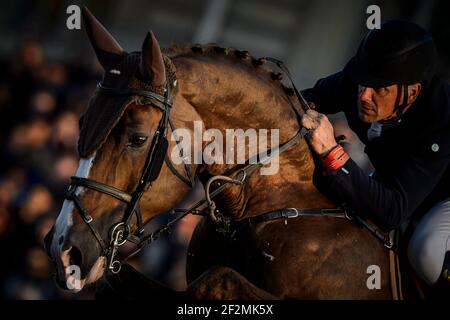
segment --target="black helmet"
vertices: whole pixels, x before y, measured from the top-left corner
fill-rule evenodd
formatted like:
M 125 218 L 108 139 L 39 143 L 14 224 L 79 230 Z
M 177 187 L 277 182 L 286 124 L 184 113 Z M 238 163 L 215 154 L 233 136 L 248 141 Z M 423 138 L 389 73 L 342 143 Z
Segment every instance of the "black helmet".
M 434 42 L 430 34 L 416 24 L 404 21 L 392 21 L 382 24 L 381 29 L 374 29 L 369 32 L 362 41 L 357 52 L 356 56 L 351 59 L 345 67 L 344 71 L 354 82 L 367 87 L 376 88 L 389 86 L 394 84 L 403 85 L 408 85 L 419 82 L 425 82 L 431 79 L 434 73 L 434 69 L 436 57 L 436 52 Z

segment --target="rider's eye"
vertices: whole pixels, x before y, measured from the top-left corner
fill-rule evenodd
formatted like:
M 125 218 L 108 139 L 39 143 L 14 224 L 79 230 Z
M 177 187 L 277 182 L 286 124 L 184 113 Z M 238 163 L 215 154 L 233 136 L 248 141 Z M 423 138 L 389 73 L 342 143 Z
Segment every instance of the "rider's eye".
M 138 134 L 134 134 L 130 136 L 129 141 L 130 145 L 133 147 L 139 147 L 141 146 L 147 141 L 148 137 L 149 136 Z

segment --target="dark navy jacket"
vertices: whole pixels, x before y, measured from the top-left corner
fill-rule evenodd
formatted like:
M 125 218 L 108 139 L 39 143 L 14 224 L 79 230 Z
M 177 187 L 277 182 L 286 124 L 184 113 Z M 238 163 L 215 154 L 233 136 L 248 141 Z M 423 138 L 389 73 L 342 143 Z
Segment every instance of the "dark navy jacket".
M 450 196 L 450 86 L 438 77 L 433 78 L 428 87 L 405 113 L 401 122 L 383 129 L 381 136 L 368 142 L 367 133 L 370 125 L 361 121 L 358 116 L 357 104 L 358 86 L 353 83 L 340 72 L 318 81 L 314 87 L 303 91 L 306 99 L 315 103 L 318 111 L 325 114 L 331 114 L 344 111 L 350 127 L 366 146 L 365 151 L 375 168 L 375 175 L 369 177 L 351 158 L 344 166 L 344 170 L 339 170 L 335 173 L 319 179 L 318 187 L 333 199 L 347 204 L 360 215 L 367 217 L 386 230 L 394 229 L 411 218 L 417 212 L 422 213 L 431 208 L 433 204 Z

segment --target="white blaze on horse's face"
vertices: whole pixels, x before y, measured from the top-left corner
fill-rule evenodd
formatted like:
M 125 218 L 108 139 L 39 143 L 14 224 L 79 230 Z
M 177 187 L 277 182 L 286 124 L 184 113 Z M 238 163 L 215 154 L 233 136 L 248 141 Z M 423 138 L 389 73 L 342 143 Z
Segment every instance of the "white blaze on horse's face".
M 65 200 L 55 224 L 54 234 L 51 246 L 52 257 L 59 257 L 61 253 L 62 249 L 71 227 L 72 227 L 73 223 L 74 206 L 73 202 L 69 200 Z M 78 168 L 74 176 L 85 178 L 89 178 L 90 171 L 94 162 L 95 154 L 89 158 L 81 158 L 79 162 Z M 84 188 L 80 187 L 77 187 L 76 194 L 80 196 Z

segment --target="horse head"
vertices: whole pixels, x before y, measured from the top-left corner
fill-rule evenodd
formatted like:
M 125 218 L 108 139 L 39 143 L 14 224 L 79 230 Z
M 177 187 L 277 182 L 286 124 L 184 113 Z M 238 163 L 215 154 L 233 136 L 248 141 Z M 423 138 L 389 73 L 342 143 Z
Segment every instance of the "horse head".
M 57 281 L 60 287 L 76 291 L 99 279 L 106 269 L 113 269 L 116 244 L 141 233 L 143 224 L 158 213 L 166 211 L 180 201 L 190 189 L 180 178 L 186 177 L 183 166 L 172 164 L 171 168 L 165 164 L 168 149 L 178 146 L 167 138 L 173 94 L 175 87 L 174 73 L 169 70 L 170 61 L 164 57 L 153 33 L 149 32 L 143 43 L 141 52 L 127 53 L 91 13 L 84 7 L 83 15 L 88 35 L 97 57 L 104 70 L 103 78 L 80 121 L 80 135 L 78 146 L 80 161 L 55 224 L 45 239 L 46 250 L 57 268 Z M 171 170 L 177 170 L 179 174 L 175 176 Z M 75 277 L 78 273 L 78 284 Z

